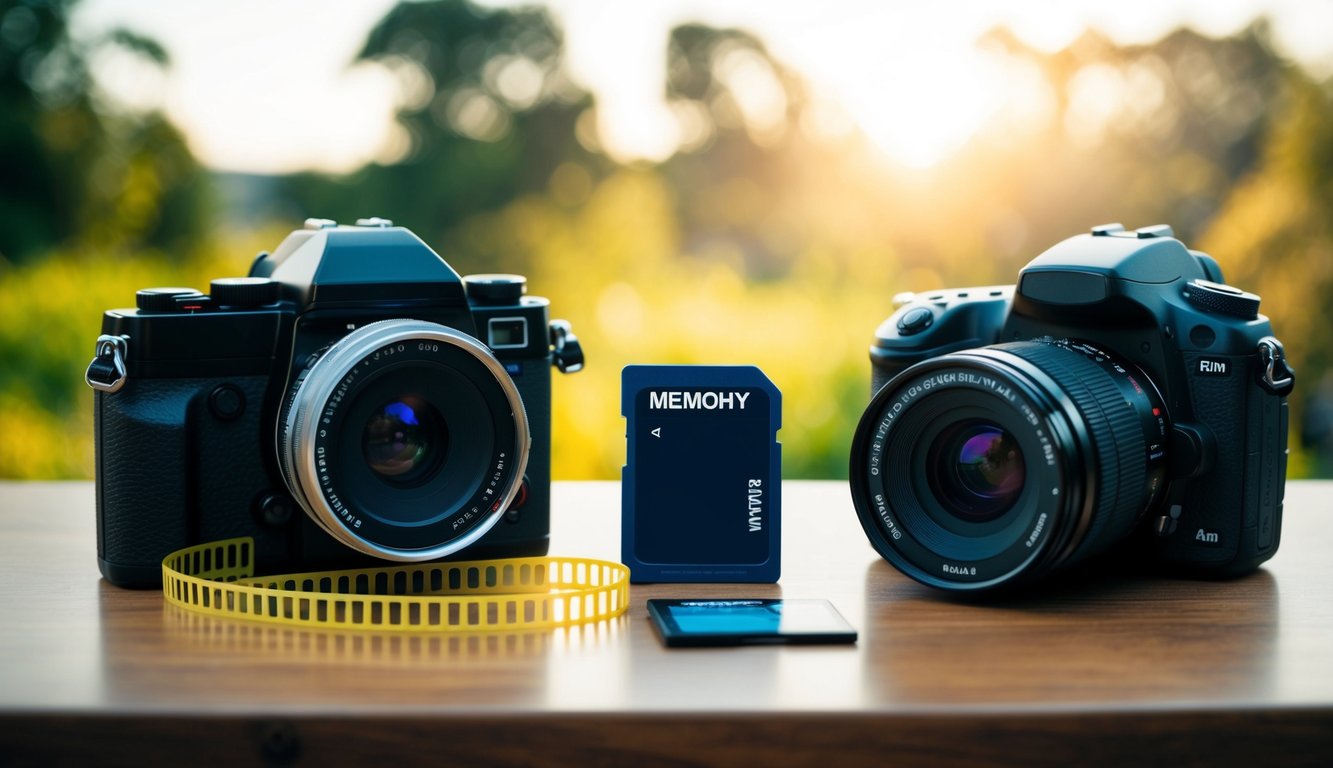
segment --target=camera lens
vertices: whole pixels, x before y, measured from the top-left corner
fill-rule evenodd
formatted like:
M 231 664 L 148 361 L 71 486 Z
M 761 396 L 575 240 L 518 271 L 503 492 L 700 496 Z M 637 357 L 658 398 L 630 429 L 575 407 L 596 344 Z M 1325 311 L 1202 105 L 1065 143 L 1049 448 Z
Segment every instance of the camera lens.
M 448 432 L 437 410 L 417 395 L 408 395 L 387 403 L 375 410 L 365 424 L 362 434 L 362 447 L 366 462 L 373 471 L 388 482 L 408 486 L 430 476 L 438 466 L 447 448 Z
M 1025 470 L 1023 453 L 1014 436 L 993 422 L 978 420 L 955 423 L 935 438 L 928 454 L 930 489 L 944 504 L 948 511 L 963 520 L 971 522 L 983 522 L 997 518 L 1010 508 L 1022 490 Z
M 859 518 L 872 545 L 893 565 L 924 584 L 957 591 L 977 591 L 1023 583 L 1103 550 L 1128 534 L 1164 487 L 1166 424 L 1162 402 L 1149 378 L 1132 365 L 1083 342 L 1043 338 L 952 353 L 917 364 L 893 379 L 876 394 L 857 428 L 851 452 L 851 490 Z
M 387 559 L 417 561 L 443 557 L 463 549 L 484 535 L 498 520 L 521 486 L 530 444 L 527 420 L 517 389 L 503 367 L 480 341 L 460 331 L 433 323 L 404 319 L 379 322 L 355 330 L 318 355 L 294 378 L 278 426 L 278 459 L 293 497 L 326 532 L 353 549 Z

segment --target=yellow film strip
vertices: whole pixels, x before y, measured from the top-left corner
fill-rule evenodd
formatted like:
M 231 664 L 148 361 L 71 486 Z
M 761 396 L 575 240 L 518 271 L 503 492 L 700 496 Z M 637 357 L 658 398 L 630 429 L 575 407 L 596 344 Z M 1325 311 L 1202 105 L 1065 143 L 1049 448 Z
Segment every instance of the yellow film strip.
M 536 630 L 576 625 L 620 616 L 628 607 L 629 570 L 622 564 L 584 558 L 538 557 L 482 561 L 437 563 L 253 577 L 253 540 L 247 537 L 219 541 L 175 551 L 163 560 L 163 594 L 169 602 L 201 614 L 267 622 L 291 626 L 423 633 Z

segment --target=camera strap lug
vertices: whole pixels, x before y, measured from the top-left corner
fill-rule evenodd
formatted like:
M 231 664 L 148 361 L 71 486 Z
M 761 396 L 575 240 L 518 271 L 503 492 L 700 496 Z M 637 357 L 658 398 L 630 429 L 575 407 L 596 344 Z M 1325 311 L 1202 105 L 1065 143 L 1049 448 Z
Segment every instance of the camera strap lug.
M 550 342 L 553 348 L 553 362 L 560 372 L 568 374 L 580 371 L 584 365 L 584 355 L 579 341 L 572 331 L 572 326 L 567 320 L 551 320 L 549 331 L 550 335 Z
M 127 376 L 125 364 L 128 348 L 128 338 L 123 336 L 105 335 L 98 336 L 95 347 L 95 357 L 90 363 L 85 376 L 86 383 L 95 390 L 111 393 L 116 392 L 123 387 Z
M 1275 337 L 1269 336 L 1260 340 L 1258 344 L 1258 353 L 1260 357 L 1261 367 L 1259 382 L 1264 389 L 1273 395 L 1284 396 L 1288 395 L 1294 387 L 1295 372 L 1286 362 L 1282 345 Z

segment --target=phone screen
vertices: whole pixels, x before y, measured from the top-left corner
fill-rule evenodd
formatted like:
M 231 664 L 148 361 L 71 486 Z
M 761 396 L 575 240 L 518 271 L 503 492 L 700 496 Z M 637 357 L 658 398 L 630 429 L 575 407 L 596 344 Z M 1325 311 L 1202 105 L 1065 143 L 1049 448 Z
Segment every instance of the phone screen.
M 857 633 L 826 599 L 649 599 L 647 603 L 648 611 L 664 642 L 668 647 L 791 643 L 796 644 L 855 643 Z

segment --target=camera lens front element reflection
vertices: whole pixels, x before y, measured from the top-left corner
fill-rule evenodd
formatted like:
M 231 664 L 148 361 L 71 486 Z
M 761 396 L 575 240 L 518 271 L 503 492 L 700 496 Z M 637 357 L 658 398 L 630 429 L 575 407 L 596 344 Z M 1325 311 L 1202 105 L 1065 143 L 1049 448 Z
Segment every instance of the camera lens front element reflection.
M 987 522 L 1003 515 L 1020 495 L 1024 485 L 1025 465 L 1022 451 L 1013 435 L 997 425 L 986 421 L 974 420 L 958 423 L 942 431 L 933 442 L 928 460 L 930 489 L 944 508 L 956 517 L 967 522 Z
M 413 484 L 428 477 L 440 463 L 448 447 L 448 433 L 436 409 L 420 397 L 408 395 L 385 404 L 372 413 L 362 433 L 362 447 L 367 465 L 381 478 L 397 485 Z

